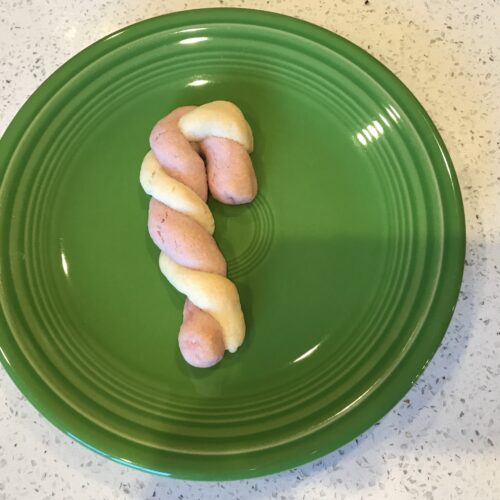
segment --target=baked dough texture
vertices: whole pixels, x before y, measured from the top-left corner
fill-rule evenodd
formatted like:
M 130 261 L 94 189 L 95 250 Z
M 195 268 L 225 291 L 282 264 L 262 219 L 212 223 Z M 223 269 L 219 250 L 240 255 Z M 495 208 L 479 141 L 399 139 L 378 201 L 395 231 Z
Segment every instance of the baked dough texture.
M 252 130 L 238 107 L 228 101 L 215 101 L 198 107 L 186 106 L 174 110 L 155 125 L 150 136 L 151 150 L 145 155 L 140 172 L 140 182 L 144 190 L 151 198 L 148 222 L 149 233 L 161 251 L 159 260 L 160 270 L 176 289 L 187 296 L 179 339 L 180 350 L 186 361 L 195 367 L 209 367 L 220 361 L 225 350 L 234 353 L 243 342 L 245 335 L 245 323 L 237 288 L 226 276 L 226 263 L 212 236 L 215 228 L 213 216 L 206 202 L 209 189 L 215 198 L 224 203 L 237 204 L 252 202 L 257 192 L 257 183 L 249 155 L 253 148 Z

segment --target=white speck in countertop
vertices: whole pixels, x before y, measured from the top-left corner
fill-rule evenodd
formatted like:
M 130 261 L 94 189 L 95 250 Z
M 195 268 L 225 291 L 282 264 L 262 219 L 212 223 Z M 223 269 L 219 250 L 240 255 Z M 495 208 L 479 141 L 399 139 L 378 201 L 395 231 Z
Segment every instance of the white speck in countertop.
M 468 242 L 464 281 L 456 311 L 443 343 L 418 383 L 386 417 L 350 444 L 309 465 L 264 478 L 226 483 L 199 483 L 155 477 L 117 465 L 81 447 L 51 426 L 20 394 L 4 371 L 0 369 L 0 500 L 23 499 L 199 499 L 348 499 L 353 498 L 496 499 L 500 497 L 500 146 L 498 131 L 500 116 L 500 3 L 494 0 L 437 0 L 420 2 L 368 0 L 316 0 L 194 1 L 144 2 L 140 0 L 68 2 L 64 0 L 2 0 L 0 6 L 0 131 L 4 130 L 23 102 L 47 76 L 73 55 L 97 39 L 132 22 L 176 10 L 214 6 L 234 6 L 266 9 L 293 15 L 329 28 L 366 49 L 395 72 L 420 100 L 437 125 L 449 149 L 460 180 L 466 210 Z

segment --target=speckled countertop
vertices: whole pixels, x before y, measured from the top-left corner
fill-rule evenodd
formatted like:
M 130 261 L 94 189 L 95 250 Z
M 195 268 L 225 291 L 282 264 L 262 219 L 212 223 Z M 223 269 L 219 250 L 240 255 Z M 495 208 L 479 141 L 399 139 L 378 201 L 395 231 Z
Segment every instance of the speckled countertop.
M 5 129 L 21 105 L 42 81 L 71 56 L 104 35 L 132 22 L 176 10 L 214 6 L 244 6 L 272 10 L 303 18 L 331 29 L 360 45 L 391 68 L 422 102 L 439 128 L 450 151 L 460 180 L 466 211 L 468 239 L 465 275 L 457 309 L 442 346 L 417 384 L 387 416 L 352 443 L 312 464 L 265 478 L 227 483 L 197 483 L 159 478 L 125 468 L 100 457 L 70 440 L 36 412 L 0 368 L 0 499 L 104 499 L 119 498 L 226 499 L 287 499 L 352 498 L 499 499 L 500 495 L 500 146 L 498 131 L 500 120 L 500 4 L 497 0 L 438 0 L 428 1 L 390 0 L 319 0 L 193 1 L 101 0 L 73 2 L 62 0 L 2 0 L 0 7 L 0 133 Z

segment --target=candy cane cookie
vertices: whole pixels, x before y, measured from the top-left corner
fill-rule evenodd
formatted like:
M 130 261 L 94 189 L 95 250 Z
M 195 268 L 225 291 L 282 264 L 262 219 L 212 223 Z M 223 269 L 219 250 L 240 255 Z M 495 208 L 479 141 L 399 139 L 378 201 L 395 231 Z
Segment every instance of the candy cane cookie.
M 236 286 L 227 277 L 226 262 L 213 237 L 215 226 L 213 217 L 207 204 L 208 191 L 220 202 L 228 204 L 250 203 L 257 195 L 257 182 L 249 154 L 253 149 L 252 130 L 238 107 L 228 101 L 215 101 L 198 107 L 186 106 L 175 109 L 155 125 L 150 136 L 150 150 L 146 155 L 141 165 L 140 182 L 145 192 L 151 196 L 148 219 L 149 234 L 160 250 L 160 270 L 176 289 L 187 296 L 179 336 L 180 351 L 187 362 L 195 367 L 211 367 L 221 360 L 226 350 L 232 353 L 242 344 L 245 334 L 245 323 Z

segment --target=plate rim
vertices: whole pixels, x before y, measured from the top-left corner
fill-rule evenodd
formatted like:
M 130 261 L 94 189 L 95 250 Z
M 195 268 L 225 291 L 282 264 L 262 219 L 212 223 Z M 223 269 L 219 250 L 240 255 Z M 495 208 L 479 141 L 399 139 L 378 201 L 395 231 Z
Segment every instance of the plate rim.
M 434 334 L 426 336 L 425 356 L 419 355 L 418 359 L 424 358 L 421 363 L 413 364 L 411 370 L 403 370 L 399 363 L 387 380 L 352 411 L 364 413 L 342 438 L 340 444 L 330 445 L 327 438 L 331 426 L 327 425 L 314 433 L 325 437 L 325 445 L 311 454 L 290 453 L 286 460 L 280 459 L 253 469 L 220 470 L 216 475 L 197 470 L 177 469 L 168 465 L 168 470 L 157 470 L 111 454 L 72 433 L 67 422 L 60 418 L 44 395 L 40 397 L 36 388 L 32 391 L 33 381 L 44 384 L 44 380 L 33 371 L 25 359 L 17 360 L 14 367 L 0 344 L 0 361 L 11 379 L 25 397 L 50 423 L 70 437 L 91 450 L 116 462 L 146 472 L 183 479 L 198 480 L 225 480 L 244 479 L 271 474 L 307 463 L 339 448 L 366 431 L 391 410 L 413 386 L 437 351 L 450 323 L 458 299 L 464 268 L 466 238 L 464 209 L 458 179 L 449 153 L 439 132 L 428 114 L 415 96 L 399 78 L 381 62 L 356 44 L 337 34 L 312 23 L 286 15 L 257 9 L 216 7 L 168 13 L 125 26 L 101 38 L 73 56 L 46 79 L 42 83 L 20 108 L 8 126 L 0 140 L 0 176 L 2 181 L 8 167 L 10 157 L 14 154 L 33 117 L 44 108 L 46 96 L 51 97 L 84 68 L 86 60 L 95 60 L 123 45 L 123 40 L 130 43 L 157 31 L 197 24 L 241 24 L 272 27 L 286 33 L 299 35 L 319 43 L 328 49 L 337 52 L 333 46 L 337 44 L 356 57 L 354 63 L 364 71 L 369 67 L 379 77 L 375 80 L 382 85 L 381 80 L 385 80 L 384 89 L 390 84 L 395 87 L 388 93 L 398 101 L 403 95 L 406 103 L 400 107 L 413 110 L 408 116 L 418 115 L 422 128 L 429 130 L 424 145 L 433 140 L 441 155 L 441 168 L 445 167 L 453 197 L 447 200 L 448 208 L 455 211 L 454 229 L 461 243 L 460 247 L 454 249 L 453 258 L 444 259 L 436 289 L 448 288 L 444 297 L 438 297 L 444 311 L 434 321 Z M 0 290 L 0 336 L 4 330 L 11 333 L 3 311 L 5 296 L 2 286 Z M 406 373 L 404 389 L 387 390 L 397 371 Z M 292 449 L 302 445 L 308 436 L 282 445 L 293 445 Z M 437 291 L 427 316 L 426 321 L 437 306 Z M 275 454 L 281 447 L 265 449 L 262 453 Z M 443 277 L 445 268 L 451 269 L 452 273 Z M 383 403 L 378 402 L 383 387 Z M 443 225 L 443 239 L 448 226 Z M 364 66 L 358 66 L 359 60 L 364 60 Z M 408 355 L 416 353 L 412 346 Z M 75 412 L 76 418 L 86 419 Z M 392 90 L 396 90 L 399 96 L 395 96 Z M 3 274 L 0 268 L 0 283 Z M 24 361 L 29 366 L 21 367 Z

